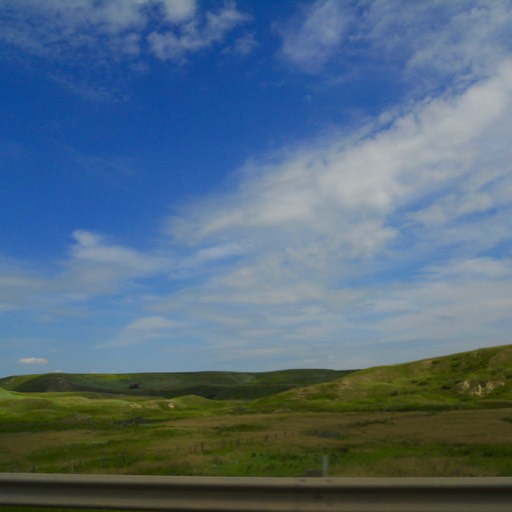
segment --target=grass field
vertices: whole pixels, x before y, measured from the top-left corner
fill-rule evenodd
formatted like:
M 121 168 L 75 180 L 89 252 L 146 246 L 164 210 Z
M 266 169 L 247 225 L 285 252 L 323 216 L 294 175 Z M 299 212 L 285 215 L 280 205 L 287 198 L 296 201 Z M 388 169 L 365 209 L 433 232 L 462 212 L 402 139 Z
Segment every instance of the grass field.
M 92 423 L 85 418 L 77 418 L 63 430 L 29 428 L 24 432 L 11 430 L 1 433 L 0 471 L 186 475 L 267 476 L 302 476 L 320 468 L 323 455 L 329 455 L 331 476 L 512 476 L 512 409 L 487 409 L 422 412 L 316 413 L 237 414 L 232 412 L 201 414 L 191 411 L 190 417 L 184 414 L 163 419 L 159 410 L 152 418 Z
M 511 385 L 512 347 L 507 346 L 395 366 L 375 368 L 347 374 L 337 380 L 294 389 L 254 400 L 213 400 L 198 396 L 165 397 L 87 392 L 23 392 L 0 389 L 0 472 L 112 473 L 121 474 L 260 476 L 301 476 L 318 473 L 325 455 L 329 457 L 329 474 L 336 476 L 512 476 L 512 402 Z M 18 383 L 11 381 L 11 387 L 29 382 L 30 378 L 20 377 Z M 124 390 L 127 379 L 117 387 Z

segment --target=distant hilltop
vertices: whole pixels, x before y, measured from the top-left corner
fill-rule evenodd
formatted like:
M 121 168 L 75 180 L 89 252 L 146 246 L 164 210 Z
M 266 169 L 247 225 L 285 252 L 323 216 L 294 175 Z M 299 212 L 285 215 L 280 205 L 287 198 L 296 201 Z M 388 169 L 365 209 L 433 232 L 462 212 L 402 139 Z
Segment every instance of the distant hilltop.
M 0 388 L 12 391 L 23 392 L 92 392 L 96 393 L 150 396 L 159 396 L 167 398 L 190 395 L 195 395 L 210 399 L 218 399 L 250 400 L 264 397 L 298 387 L 336 380 L 349 374 L 355 370 L 342 371 L 323 369 L 295 369 L 269 372 L 228 372 L 218 371 L 163 373 L 96 374 L 54 373 L 38 375 L 26 375 L 9 377 L 0 379 Z

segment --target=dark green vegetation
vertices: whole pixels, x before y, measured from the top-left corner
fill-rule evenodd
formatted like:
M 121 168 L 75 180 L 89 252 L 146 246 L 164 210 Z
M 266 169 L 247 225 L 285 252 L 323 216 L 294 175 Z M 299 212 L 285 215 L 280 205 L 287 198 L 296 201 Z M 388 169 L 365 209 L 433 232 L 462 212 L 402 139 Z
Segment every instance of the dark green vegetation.
M 158 396 L 168 398 L 190 395 L 196 395 L 211 399 L 232 399 L 247 400 L 266 396 L 300 386 L 336 380 L 352 371 L 320 370 L 290 370 L 267 372 L 214 372 L 150 373 L 118 374 L 53 374 L 17 376 L 0 379 L 0 388 L 13 391 L 26 392 L 85 392 L 119 394 L 137 396 Z
M 329 455 L 331 476 L 512 476 L 512 346 L 503 346 L 406 364 L 349 372 L 332 381 L 292 389 L 269 396 L 260 395 L 261 386 L 287 386 L 307 373 L 300 370 L 254 374 L 214 372 L 201 374 L 65 375 L 26 376 L 3 379 L 0 391 L 0 471 L 113 473 L 188 475 L 300 476 L 321 468 L 322 455 Z M 173 396 L 181 385 L 182 392 L 196 386 L 221 386 L 228 396 L 230 384 L 239 390 L 245 385 L 244 399 L 210 399 L 199 396 Z M 52 382 L 52 378 L 87 387 L 88 391 L 26 391 Z M 332 371 L 314 370 L 308 382 L 331 378 Z M 156 391 L 166 389 L 170 394 L 157 396 Z M 207 383 L 208 376 L 218 378 L 212 385 Z M 139 389 L 128 389 L 132 383 L 139 383 Z M 251 382 L 258 390 L 250 390 Z

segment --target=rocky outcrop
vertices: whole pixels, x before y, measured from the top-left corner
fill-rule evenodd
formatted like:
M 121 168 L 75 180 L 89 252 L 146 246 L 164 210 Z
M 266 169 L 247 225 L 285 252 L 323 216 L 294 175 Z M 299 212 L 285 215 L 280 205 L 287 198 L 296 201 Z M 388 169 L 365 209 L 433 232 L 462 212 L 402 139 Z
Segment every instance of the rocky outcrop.
M 457 386 L 457 390 L 462 393 L 474 396 L 482 397 L 487 395 L 491 393 L 498 388 L 506 384 L 502 381 L 493 381 L 471 380 L 464 380 Z

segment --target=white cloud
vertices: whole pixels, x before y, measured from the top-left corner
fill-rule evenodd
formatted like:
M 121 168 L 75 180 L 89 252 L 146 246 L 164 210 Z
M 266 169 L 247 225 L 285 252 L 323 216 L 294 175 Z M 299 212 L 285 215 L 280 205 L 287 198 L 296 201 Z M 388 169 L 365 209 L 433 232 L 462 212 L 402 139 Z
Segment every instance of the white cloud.
M 180 314 L 194 324 L 188 310 L 207 324 L 198 328 L 197 338 L 215 340 L 211 346 L 243 339 L 253 348 L 278 343 L 292 354 L 298 345 L 308 347 L 310 360 L 321 343 L 343 367 L 336 345 L 350 341 L 361 348 L 353 360 L 363 361 L 362 353 L 371 343 L 412 342 L 419 339 L 445 340 L 458 349 L 462 339 L 484 343 L 503 342 L 504 326 L 512 327 L 509 316 L 510 263 L 500 255 L 501 247 L 512 239 L 512 197 L 501 190 L 510 190 L 512 151 L 508 140 L 512 129 L 512 63 L 504 60 L 491 78 L 472 84 L 466 90 L 416 104 L 387 124 L 371 126 L 357 138 L 335 135 L 272 159 L 272 163 L 250 163 L 241 175 L 238 188 L 233 193 L 214 196 L 190 204 L 168 222 L 168 229 L 175 243 L 190 248 L 236 242 L 245 248 L 234 263 L 207 276 L 196 286 L 150 305 L 154 312 Z M 477 306 L 483 296 L 485 305 Z
M 286 25 L 278 27 L 278 31 L 283 39 L 281 54 L 287 60 L 304 71 L 311 72 L 318 72 L 335 53 L 346 33 L 352 14 L 344 3 L 336 0 L 319 0 L 305 7 L 301 13 Z
M 98 345 L 99 348 L 115 348 L 136 345 L 160 339 L 164 339 L 176 331 L 182 330 L 184 327 L 183 323 L 177 321 L 173 321 L 160 316 L 149 316 L 135 320 L 120 330 L 118 334 L 110 341 Z
M 366 62 L 368 72 L 385 69 L 387 74 L 402 75 L 414 89 L 438 90 L 445 85 L 446 79 L 467 83 L 476 78 L 487 76 L 496 63 L 509 54 L 511 47 L 509 32 L 512 16 L 510 1 L 496 2 L 492 0 L 453 0 L 449 2 L 412 2 L 405 0 L 367 0 L 352 4 L 330 0 L 318 0 L 310 4 L 279 29 L 282 40 L 280 55 L 290 63 L 305 72 L 318 73 L 324 70 L 327 65 L 331 65 L 331 71 L 353 77 L 358 75 Z M 358 65 L 358 70 L 351 65 L 355 61 Z
M 386 313 L 386 317 L 379 322 L 378 327 L 382 333 L 381 338 L 382 342 L 391 341 L 406 341 L 421 338 L 436 341 L 468 340 L 473 341 L 476 337 L 481 343 L 490 344 L 510 343 L 510 336 L 503 328 L 503 323 L 507 324 L 512 301 L 510 290 L 512 283 L 512 275 L 510 272 L 500 280 L 489 280 L 484 277 L 476 275 L 473 279 L 457 279 L 432 281 L 401 288 L 381 300 L 377 300 L 375 304 L 376 311 Z
M 26 357 L 28 358 L 22 358 L 18 360 L 18 363 L 22 364 L 33 365 L 46 365 L 48 362 L 48 360 L 44 358 L 30 357 Z
M 27 273 L 21 266 L 16 268 L 8 268 L 0 270 L 0 313 L 13 311 L 27 306 L 27 304 L 33 302 L 34 297 L 50 287 L 50 281 Z
M 203 249 L 198 252 L 198 257 L 201 259 L 216 259 L 229 256 L 237 255 L 245 251 L 243 249 L 239 244 L 235 243 L 228 243 L 226 244 L 220 245 Z
M 193 17 L 196 12 L 197 6 L 197 2 L 194 0 L 161 0 L 161 4 L 164 10 L 166 16 L 166 20 L 171 23 L 178 23 L 183 22 Z
M 99 3 L 88 0 L 77 0 L 70 2 L 47 0 L 20 0 L 15 3 L 3 0 L 0 4 L 2 42 L 35 54 L 58 58 L 64 56 L 71 50 L 81 47 L 90 47 L 98 44 L 100 37 L 107 37 L 108 44 L 102 47 L 102 51 L 115 51 L 129 55 L 138 53 L 138 47 L 133 38 L 144 26 L 146 22 L 142 7 L 143 2 L 136 0 L 110 0 Z
M 97 63 L 112 59 L 135 59 L 147 49 L 160 59 L 181 61 L 188 55 L 221 42 L 232 29 L 248 20 L 247 16 L 238 11 L 234 2 L 229 1 L 219 5 L 212 11 L 206 10 L 193 0 L 106 0 L 99 2 L 92 0 L 57 1 L 51 0 L 19 0 L 15 2 L 0 0 L 0 42 L 32 54 L 59 60 L 75 60 L 78 48 L 82 60 L 90 53 Z M 157 32 L 152 28 L 156 25 L 160 27 Z
M 237 10 L 235 2 L 227 2 L 216 12 L 209 11 L 205 14 L 204 19 L 198 16 L 180 26 L 179 30 L 154 31 L 147 36 L 150 47 L 155 56 L 162 60 L 172 60 L 176 62 L 183 62 L 189 54 L 199 51 L 223 40 L 228 32 L 237 26 L 248 21 L 248 17 Z
M 234 41 L 232 45 L 227 47 L 223 51 L 223 53 L 232 53 L 237 55 L 244 56 L 251 54 L 257 47 L 258 43 L 253 33 L 246 33 Z
M 137 331 L 152 332 L 159 331 L 162 329 L 168 329 L 175 328 L 177 324 L 159 316 L 151 316 L 136 320 L 128 325 L 125 329 L 128 331 Z
M 64 262 L 65 271 L 61 277 L 59 286 L 69 291 L 91 294 L 112 293 L 130 281 L 155 275 L 171 269 L 173 265 L 172 257 L 158 255 L 154 252 L 147 253 L 117 245 L 112 244 L 105 240 L 100 235 L 83 230 L 77 230 L 72 234 L 75 241 L 70 250 L 70 258 Z
M 76 242 L 70 250 L 74 260 L 100 264 L 114 265 L 118 268 L 123 268 L 134 272 L 141 275 L 154 272 L 166 264 L 166 261 L 157 257 L 146 255 L 134 250 L 107 243 L 98 235 L 84 230 L 78 230 L 73 233 L 73 237 Z
M 512 260 L 502 259 L 496 259 L 488 257 L 477 257 L 473 258 L 455 260 L 451 262 L 447 262 L 442 266 L 436 265 L 425 268 L 425 274 L 431 278 L 442 279 L 466 279 L 485 278 L 486 280 L 506 278 L 512 276 Z
M 178 241 L 188 243 L 212 239 L 223 233 L 241 241 L 258 237 L 258 230 L 264 230 L 265 238 L 274 230 L 280 233 L 272 239 L 276 245 L 283 234 L 285 245 L 298 232 L 300 237 L 295 243 L 303 246 L 309 236 L 316 244 L 320 238 L 331 247 L 334 242 L 351 249 L 352 254 L 371 254 L 381 249 L 383 243 L 396 235 L 395 229 L 385 218 L 398 208 L 408 208 L 408 216 L 448 200 L 456 184 L 459 213 L 488 210 L 495 202 L 490 190 L 484 194 L 479 189 L 486 185 L 482 178 L 489 172 L 477 164 L 483 159 L 490 162 L 485 149 L 488 138 L 493 137 L 495 143 L 506 144 L 506 128 L 499 123 L 509 123 L 505 114 L 511 109 L 512 77 L 512 64 L 506 62 L 494 78 L 474 85 L 464 94 L 430 101 L 396 119 L 390 127 L 378 128 L 371 134 L 349 144 L 335 137 L 329 145 L 323 142 L 319 147 L 311 146 L 284 157 L 281 162 L 248 170 L 236 193 L 192 204 L 181 216 L 170 219 L 169 230 Z M 414 203 L 434 193 L 441 194 L 442 200 L 423 202 L 423 206 L 415 207 Z M 506 169 L 494 168 L 494 179 L 507 179 Z M 507 161 L 502 156 L 493 166 L 504 166 Z M 499 125 L 499 133 L 492 132 Z
M 463 0 L 442 6 L 427 6 L 417 15 L 424 17 L 422 30 L 414 32 L 416 37 L 410 39 L 413 45 L 408 63 L 408 71 L 418 68 L 436 70 L 444 74 L 459 74 L 461 78 L 485 75 L 493 65 L 504 57 L 510 48 L 509 30 L 511 18 L 510 1 L 498 2 L 483 0 L 468 2 Z M 390 18 L 382 17 L 384 1 L 380 0 L 376 5 L 374 16 L 381 16 L 380 29 L 392 28 L 394 18 L 400 14 L 396 11 L 389 13 Z M 399 7 L 402 11 L 401 16 L 406 20 L 415 15 L 410 3 L 406 2 Z M 377 32 L 372 36 L 379 38 L 381 34 Z M 416 29 L 411 24 L 409 30 Z

